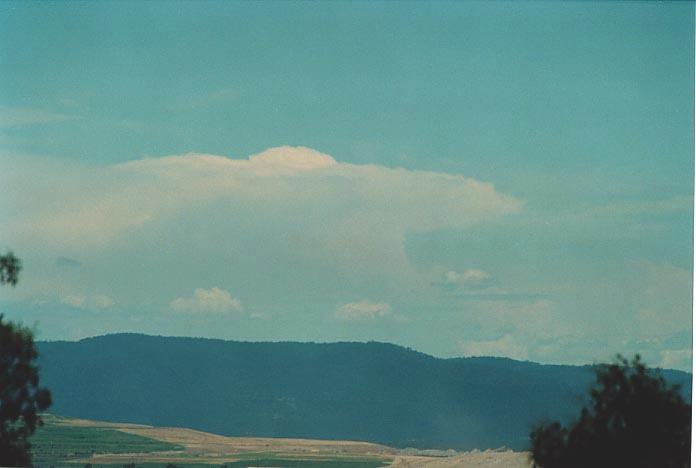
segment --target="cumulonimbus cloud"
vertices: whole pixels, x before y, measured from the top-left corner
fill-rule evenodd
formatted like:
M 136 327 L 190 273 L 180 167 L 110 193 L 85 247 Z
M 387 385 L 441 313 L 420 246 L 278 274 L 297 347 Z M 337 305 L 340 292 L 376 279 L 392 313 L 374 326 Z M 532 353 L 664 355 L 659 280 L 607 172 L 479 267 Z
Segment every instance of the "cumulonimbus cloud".
M 523 203 L 515 197 L 498 192 L 492 184 L 454 174 L 338 162 L 331 156 L 309 148 L 284 146 L 269 149 L 245 159 L 194 153 L 136 160 L 104 167 L 89 167 L 66 163 L 63 169 L 54 160 L 51 171 L 14 170 L 17 177 L 6 179 L 15 202 L 0 228 L 3 238 L 20 248 L 22 244 L 60 248 L 67 253 L 108 248 L 117 243 L 122 245 L 138 238 L 141 231 L 165 218 L 182 219 L 209 211 L 208 223 L 231 222 L 241 230 L 285 233 L 290 229 L 311 240 L 301 254 L 335 262 L 391 271 L 405 269 L 408 263 L 404 250 L 404 240 L 408 232 L 463 228 L 521 210 Z

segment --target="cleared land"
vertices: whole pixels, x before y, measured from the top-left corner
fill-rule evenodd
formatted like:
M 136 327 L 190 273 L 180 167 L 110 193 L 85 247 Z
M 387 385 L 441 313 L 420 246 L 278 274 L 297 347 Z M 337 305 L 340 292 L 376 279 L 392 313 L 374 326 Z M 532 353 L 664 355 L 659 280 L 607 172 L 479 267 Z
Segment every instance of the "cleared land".
M 487 450 L 485 451 L 475 451 L 462 453 L 452 456 L 436 458 L 432 457 L 404 456 L 397 456 L 390 466 L 396 468 L 452 468 L 456 467 L 477 468 L 530 468 L 531 464 L 527 453 L 523 452 Z
M 226 465 L 232 467 L 260 466 L 351 468 L 374 468 L 388 465 L 397 453 L 395 449 L 381 445 L 362 442 L 269 438 L 251 438 L 227 437 L 184 428 L 161 428 L 142 425 L 102 422 L 49 416 L 44 418 L 46 423 L 32 439 L 36 464 L 41 466 L 82 464 L 103 465 L 120 465 L 131 464 L 151 466 L 173 464 L 180 466 L 195 466 Z
M 141 453 L 182 450 L 183 447 L 153 439 L 127 433 L 114 429 L 95 427 L 80 427 L 48 425 L 39 430 L 32 439 L 33 455 L 34 462 L 39 464 L 61 462 L 89 457 L 96 453 L 104 453 L 125 454 L 133 452 Z
M 270 467 L 298 468 L 303 467 L 347 468 L 372 468 L 391 466 L 399 468 L 500 467 L 518 468 L 529 467 L 526 453 L 507 451 L 478 451 L 462 453 L 448 452 L 446 456 L 426 456 L 368 442 L 248 437 L 227 437 L 184 428 L 165 428 L 134 424 L 103 422 L 49 416 L 44 417 L 46 425 L 39 430 L 33 439 L 35 463 L 39 466 L 112 465 L 134 464 L 151 468 L 168 465 L 185 466 Z

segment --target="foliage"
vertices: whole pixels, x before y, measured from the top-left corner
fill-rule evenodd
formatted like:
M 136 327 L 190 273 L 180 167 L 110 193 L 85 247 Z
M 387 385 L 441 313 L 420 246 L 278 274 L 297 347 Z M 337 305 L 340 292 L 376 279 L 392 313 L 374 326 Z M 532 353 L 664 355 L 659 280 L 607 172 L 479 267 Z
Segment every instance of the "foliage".
M 41 419 L 38 413 L 48 408 L 51 403 L 51 395 L 47 389 L 39 387 L 38 367 L 34 364 L 38 356 L 34 343 L 32 330 L 5 320 L 0 313 L 0 466 L 28 466 L 31 460 L 29 438 L 40 424 Z M 0 284 L 16 285 L 21 264 L 14 254 L 0 256 Z
M 17 284 L 19 272 L 22 270 L 21 262 L 12 252 L 8 252 L 6 255 L 0 256 L 0 284 L 9 284 L 13 286 Z
M 532 458 L 536 467 L 545 468 L 617 467 L 624 466 L 639 468 L 679 468 L 690 466 L 691 406 L 682 399 L 678 386 L 669 386 L 661 375 L 647 368 L 638 355 L 630 362 L 619 355 L 614 363 L 597 366 L 596 382 L 590 391 L 591 404 L 582 409 L 579 419 L 565 428 L 558 422 L 541 424 L 531 432 Z
M 49 391 L 39 386 L 38 367 L 33 363 L 38 355 L 34 345 L 32 331 L 19 325 L 7 322 L 0 313 L 0 465 L 7 466 L 26 465 L 30 463 L 30 445 L 28 439 L 40 423 L 40 417 L 37 413 L 49 407 L 51 400 Z

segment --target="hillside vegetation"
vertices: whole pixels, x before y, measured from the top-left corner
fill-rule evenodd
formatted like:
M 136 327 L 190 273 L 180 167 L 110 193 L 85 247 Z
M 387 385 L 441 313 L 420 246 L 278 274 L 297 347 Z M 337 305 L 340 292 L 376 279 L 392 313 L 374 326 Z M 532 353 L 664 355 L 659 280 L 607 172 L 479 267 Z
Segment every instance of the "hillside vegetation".
M 192 428 L 226 435 L 361 440 L 401 447 L 452 448 L 462 450 L 508 447 L 518 450 L 528 449 L 530 428 L 543 417 L 566 420 L 576 414 L 594 377 L 590 367 L 541 365 L 498 358 L 439 359 L 398 346 L 381 343 L 249 343 L 206 339 L 158 337 L 132 334 L 117 334 L 71 342 L 39 342 L 42 380 L 54 395 L 54 413 L 84 418 Z M 685 384 L 684 392 L 690 394 L 690 374 L 676 371 L 664 371 L 667 380 Z

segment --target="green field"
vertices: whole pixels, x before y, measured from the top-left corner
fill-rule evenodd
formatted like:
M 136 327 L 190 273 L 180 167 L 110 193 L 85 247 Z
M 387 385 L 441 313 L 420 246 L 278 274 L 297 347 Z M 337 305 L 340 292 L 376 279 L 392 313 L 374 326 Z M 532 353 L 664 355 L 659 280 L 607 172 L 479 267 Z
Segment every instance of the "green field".
M 49 422 L 44 426 L 39 428 L 31 439 L 34 463 L 46 464 L 63 463 L 73 460 L 88 457 L 93 454 L 114 453 L 137 453 L 176 450 L 183 450 L 180 446 L 107 428 L 91 427 L 79 427 L 53 424 Z
M 142 436 L 123 432 L 113 428 L 103 427 L 70 425 L 70 420 L 50 415 L 44 415 L 45 425 L 39 428 L 31 439 L 34 466 L 41 467 L 80 466 L 94 454 L 146 454 L 169 451 L 177 451 L 172 464 L 147 462 L 148 455 L 139 458 L 144 461 L 130 466 L 156 468 L 175 467 L 200 468 L 224 467 L 229 468 L 265 467 L 302 468 L 378 468 L 388 465 L 383 459 L 366 456 L 360 457 L 328 454 L 304 457 L 270 452 L 249 452 L 236 454 L 237 461 L 215 464 L 201 463 L 209 460 L 201 459 L 199 455 L 184 452 L 184 447 Z M 93 465 L 96 466 L 125 466 L 123 462 L 110 465 Z

